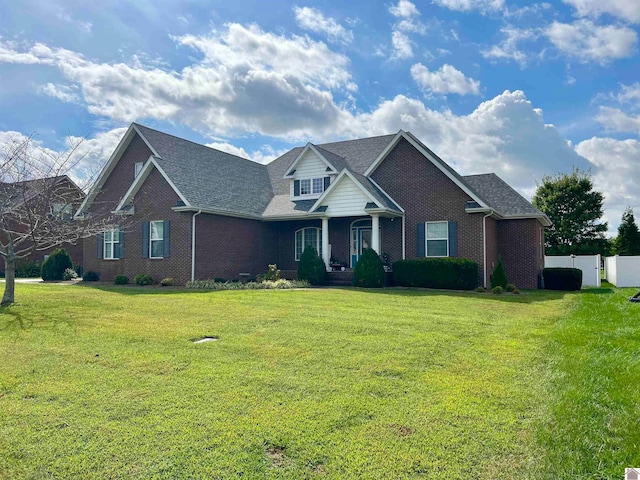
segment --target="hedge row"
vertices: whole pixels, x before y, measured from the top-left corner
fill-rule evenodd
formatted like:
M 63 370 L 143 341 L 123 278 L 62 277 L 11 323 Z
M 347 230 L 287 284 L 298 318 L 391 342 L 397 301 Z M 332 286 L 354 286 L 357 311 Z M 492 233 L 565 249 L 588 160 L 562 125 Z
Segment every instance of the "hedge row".
M 478 280 L 478 264 L 469 259 L 459 258 L 420 258 L 422 259 L 396 261 L 393 265 L 393 280 L 395 285 L 401 286 L 445 289 L 468 290 L 476 288 Z
M 553 268 L 543 268 L 543 274 L 544 288 L 547 289 L 554 290 L 573 291 L 580 290 L 582 285 L 582 272 L 580 269 L 572 268 L 567 268 L 555 267 Z

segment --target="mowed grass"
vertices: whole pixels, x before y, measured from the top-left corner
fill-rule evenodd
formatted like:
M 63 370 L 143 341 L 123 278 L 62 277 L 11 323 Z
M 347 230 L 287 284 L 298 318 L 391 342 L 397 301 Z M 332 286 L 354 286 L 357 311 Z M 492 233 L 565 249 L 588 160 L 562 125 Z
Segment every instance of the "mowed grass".
M 606 478 L 639 460 L 638 431 L 638 326 L 640 306 L 628 303 L 622 294 L 528 292 L 520 297 L 402 290 L 319 289 L 284 291 L 168 292 L 164 290 L 21 284 L 16 291 L 19 304 L 0 311 L 0 472 L 2 478 L 514 478 L 570 478 L 577 471 L 587 478 Z M 190 340 L 208 335 L 220 337 L 214 342 L 195 344 Z M 613 309 L 621 314 L 611 323 L 600 315 Z

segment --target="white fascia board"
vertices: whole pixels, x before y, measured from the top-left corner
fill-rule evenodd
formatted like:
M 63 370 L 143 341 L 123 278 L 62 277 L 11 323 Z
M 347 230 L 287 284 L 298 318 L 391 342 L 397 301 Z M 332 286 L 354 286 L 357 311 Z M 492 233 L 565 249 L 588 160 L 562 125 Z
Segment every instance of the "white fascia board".
M 96 181 L 93 185 L 88 194 L 74 216 L 82 219 L 83 210 L 92 203 L 95 198 L 112 172 L 116 165 L 136 134 L 142 139 L 153 155 L 160 157 L 156 151 L 133 122 L 127 130 L 114 151 L 100 173 Z
M 386 197 L 390 199 L 393 203 L 403 214 L 405 213 L 405 209 L 398 204 L 378 183 L 370 177 L 367 177 L 369 181 L 371 181 Z
M 336 168 L 316 149 L 314 145 L 308 142 L 300 153 L 286 170 L 287 173 L 282 178 L 288 179 L 295 178 L 290 174 L 288 172 L 292 171 L 297 164 L 310 149 L 329 167 L 333 170 L 333 173 L 337 172 Z
M 186 207 L 191 205 L 186 200 L 186 199 L 173 183 L 163 170 L 158 164 L 154 156 L 151 156 L 144 165 L 142 169 L 118 204 L 115 210 L 117 212 L 121 210 L 126 205 L 128 205 L 131 200 L 141 187 L 151 172 L 152 168 L 156 168 L 184 203 Z
M 176 212 L 186 212 L 201 211 L 201 213 L 240 218 L 256 220 L 263 220 L 264 218 L 260 216 L 227 211 L 223 210 L 203 208 L 191 206 L 181 206 L 177 207 L 172 207 L 172 210 Z
M 319 207 L 324 200 L 340 182 L 347 175 L 369 199 L 374 203 L 378 203 L 378 201 L 345 167 L 337 177 L 335 181 L 331 182 L 328 189 L 322 194 L 310 209 L 312 211 Z
M 455 176 L 442 164 L 443 160 L 439 159 L 432 153 L 426 150 L 418 143 L 402 130 L 399 131 L 394 138 L 381 153 L 378 157 L 365 172 L 365 176 L 369 177 L 377 168 L 399 142 L 403 138 L 406 140 L 452 181 L 468 195 L 480 205 L 485 208 L 491 208 L 464 183 L 460 179 Z

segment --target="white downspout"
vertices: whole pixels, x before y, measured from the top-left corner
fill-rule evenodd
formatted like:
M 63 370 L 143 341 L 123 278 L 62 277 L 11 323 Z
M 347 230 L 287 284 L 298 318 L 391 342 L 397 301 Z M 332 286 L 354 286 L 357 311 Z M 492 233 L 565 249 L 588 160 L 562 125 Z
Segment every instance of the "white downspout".
M 486 232 L 486 218 L 492 215 L 495 212 L 492 210 L 483 217 L 483 262 L 484 266 L 483 270 L 484 278 L 484 288 L 487 289 L 487 255 Z
M 192 219 L 192 243 L 191 250 L 192 248 L 191 269 L 191 281 L 195 281 L 195 268 L 196 246 L 196 216 L 200 214 L 203 211 L 199 210 L 193 214 Z
M 406 258 L 406 234 L 405 230 L 406 226 L 406 221 L 405 214 L 403 214 L 402 217 L 402 259 L 405 260 Z

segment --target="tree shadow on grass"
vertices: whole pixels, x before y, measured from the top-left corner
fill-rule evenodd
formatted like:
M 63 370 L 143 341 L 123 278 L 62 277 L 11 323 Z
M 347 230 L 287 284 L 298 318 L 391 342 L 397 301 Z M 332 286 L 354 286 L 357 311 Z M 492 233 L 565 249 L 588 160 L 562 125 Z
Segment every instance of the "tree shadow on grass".
M 16 338 L 19 336 L 20 332 L 39 327 L 49 327 L 56 328 L 61 325 L 64 325 L 75 331 L 75 326 L 69 318 L 47 316 L 35 319 L 30 317 L 26 318 L 16 309 L 20 307 L 19 303 L 6 306 L 0 306 L 0 331 L 12 332 Z
M 188 289 L 185 287 L 162 287 L 158 285 L 147 286 L 127 285 L 114 285 L 102 283 L 80 283 L 73 286 L 77 288 L 88 288 L 96 290 L 124 295 L 164 295 L 187 294 L 205 293 L 214 291 L 215 290 L 195 289 Z

